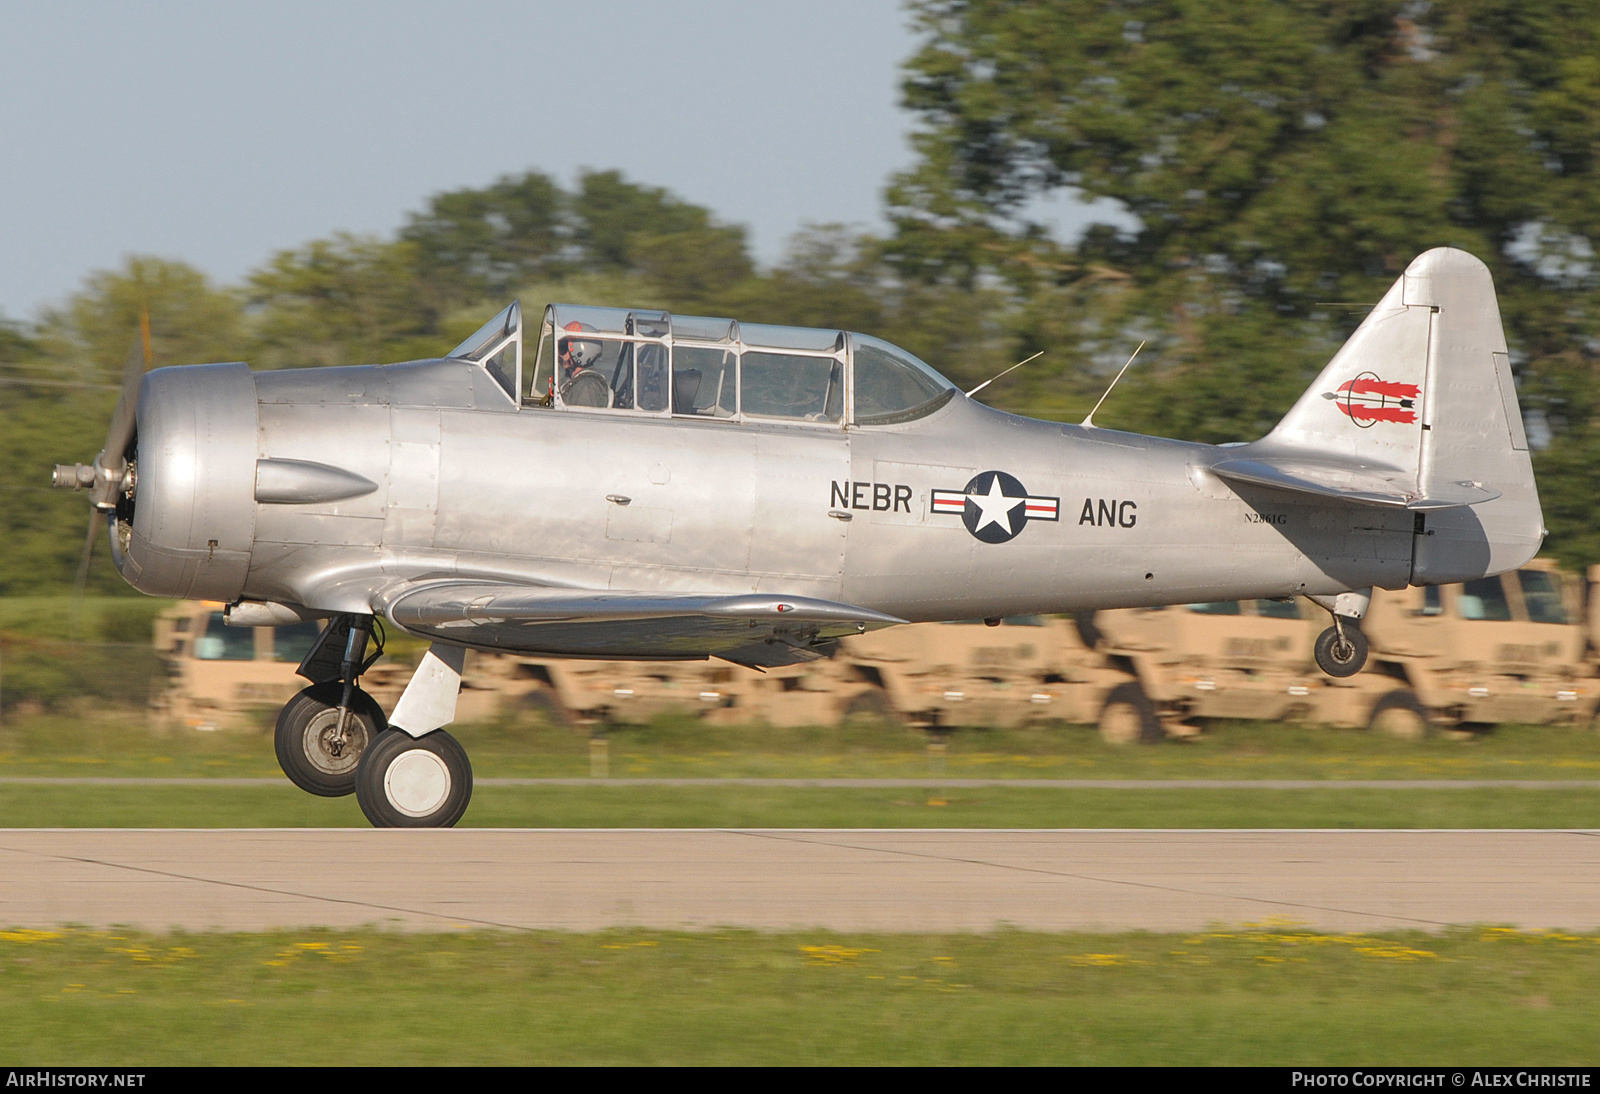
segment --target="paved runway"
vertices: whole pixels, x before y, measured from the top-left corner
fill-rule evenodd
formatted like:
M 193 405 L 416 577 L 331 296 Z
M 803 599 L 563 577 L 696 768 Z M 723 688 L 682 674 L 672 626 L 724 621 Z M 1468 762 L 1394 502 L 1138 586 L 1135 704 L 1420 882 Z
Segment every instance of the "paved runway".
M 378 924 L 417 931 L 483 927 L 585 930 L 616 926 L 699 929 L 722 926 L 774 929 L 821 927 L 844 931 L 983 931 L 1006 925 L 1036 930 L 1176 930 L 1287 919 L 1330 930 L 1365 931 L 1487 923 L 1600 930 L 1600 831 L 1002 830 L 306 830 L 0 830 L 0 925 L 37 927 L 71 924 L 201 930 Z

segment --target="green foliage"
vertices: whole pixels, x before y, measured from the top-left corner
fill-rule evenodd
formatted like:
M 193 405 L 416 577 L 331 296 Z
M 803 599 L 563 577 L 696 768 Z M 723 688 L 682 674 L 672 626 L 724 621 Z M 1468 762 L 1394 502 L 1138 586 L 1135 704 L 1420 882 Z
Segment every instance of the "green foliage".
M 76 615 L 76 636 L 83 642 L 149 646 L 157 614 L 174 602 L 159 598 L 88 595 L 76 600 L 67 595 L 25 595 L 0 598 L 0 635 L 10 639 L 58 638 L 69 630 L 69 616 Z
M 0 653 L 4 667 L 4 691 L 0 698 L 0 709 L 13 715 L 21 705 L 56 712 L 85 712 L 112 705 L 138 718 L 161 678 L 162 664 L 147 640 L 133 644 L 86 644 L 55 640 L 0 637 Z
M 671 235 L 715 231 L 710 210 L 682 201 L 664 189 L 647 187 L 628 182 L 619 171 L 583 172 L 576 194 L 572 195 L 573 239 L 583 267 L 601 270 L 627 270 L 635 267 L 637 256 L 636 236 L 645 235 Z M 733 232 L 743 246 L 743 229 L 720 229 Z
M 549 176 L 531 171 L 519 177 L 505 176 L 483 190 L 463 189 L 434 195 L 425 211 L 411 215 L 399 238 L 413 245 L 413 262 L 434 306 L 459 305 L 477 297 L 504 294 L 531 280 L 560 275 L 565 240 L 564 221 L 569 198 Z
M 0 597 L 69 591 L 73 585 L 86 535 L 90 512 L 84 495 L 52 489 L 51 472 L 54 462 L 91 461 L 102 445 L 116 395 L 114 390 L 87 390 L 7 385 L 0 390 L 0 538 L 5 542 L 4 565 L 0 565 Z M 96 551 L 87 586 L 91 592 L 132 594 L 110 563 L 102 523 L 96 533 Z
M 56 366 L 56 379 L 119 383 L 131 341 L 139 336 L 141 310 L 149 311 L 152 366 L 237 360 L 242 347 L 243 326 L 239 300 L 233 292 L 213 287 L 206 275 L 184 263 L 147 256 L 128 257 L 121 270 L 91 273 L 82 289 L 62 307 L 45 311 L 37 337 L 43 357 Z
M 30 360 L 38 354 L 37 342 L 30 338 L 20 324 L 0 317 L 0 364 Z
M 256 314 L 253 335 L 254 363 L 268 368 L 367 364 L 437 355 L 448 349 L 436 335 L 437 312 L 426 304 L 416 265 L 416 245 L 339 234 L 332 240 L 318 240 L 298 249 L 280 252 L 249 278 L 249 301 Z

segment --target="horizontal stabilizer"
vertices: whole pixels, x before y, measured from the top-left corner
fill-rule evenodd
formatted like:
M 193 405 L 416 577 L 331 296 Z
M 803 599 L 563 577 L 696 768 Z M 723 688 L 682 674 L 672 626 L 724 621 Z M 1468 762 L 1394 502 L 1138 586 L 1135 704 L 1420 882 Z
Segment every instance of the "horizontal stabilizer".
M 700 659 L 716 655 L 747 664 L 778 665 L 822 657 L 833 639 L 906 622 L 896 617 L 857 606 L 813 598 L 764 593 L 716 594 L 574 590 L 490 582 L 438 581 L 398 592 L 377 607 L 398 625 L 411 632 L 459 644 L 528 652 L 615 659 Z
M 1358 504 L 1418 511 L 1430 511 L 1463 507 L 1493 500 L 1501 494 L 1474 482 L 1436 483 L 1425 497 L 1417 491 L 1414 474 L 1341 462 L 1279 457 L 1274 458 L 1228 459 L 1212 465 L 1211 471 L 1226 480 Z

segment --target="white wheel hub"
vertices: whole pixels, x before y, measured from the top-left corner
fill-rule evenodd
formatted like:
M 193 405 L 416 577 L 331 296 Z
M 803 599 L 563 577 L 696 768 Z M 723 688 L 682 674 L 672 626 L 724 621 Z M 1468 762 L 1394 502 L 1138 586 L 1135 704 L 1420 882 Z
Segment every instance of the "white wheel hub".
M 384 790 L 388 801 L 396 810 L 407 816 L 419 818 L 433 814 L 444 805 L 451 792 L 453 778 L 444 760 L 429 750 L 418 748 L 401 753 L 388 767 L 384 775 Z

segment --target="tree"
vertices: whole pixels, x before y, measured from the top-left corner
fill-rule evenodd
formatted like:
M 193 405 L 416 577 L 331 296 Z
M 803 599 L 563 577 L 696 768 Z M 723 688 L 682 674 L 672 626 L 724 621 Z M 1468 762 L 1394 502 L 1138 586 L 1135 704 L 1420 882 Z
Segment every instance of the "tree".
M 697 307 L 755 273 L 743 228 L 718 224 L 707 208 L 683 201 L 666 190 L 628 182 L 619 171 L 593 172 L 583 172 L 571 201 L 575 266 L 587 272 L 637 273 L 656 283 L 688 307 Z
M 1592 479 L 1591 462 L 1562 454 L 1592 447 L 1600 408 L 1593 393 L 1599 327 L 1593 242 L 1600 234 L 1600 63 L 1592 8 L 1584 4 L 1469 0 L 1433 5 L 1415 0 L 1246 0 L 1220 7 L 1195 0 L 924 0 L 915 7 L 926 44 L 908 64 L 905 102 L 921 119 L 917 163 L 892 186 L 893 258 L 910 277 L 970 284 L 998 275 L 1014 286 L 1057 359 L 1085 371 L 1114 367 L 1141 337 L 1151 339 L 1141 397 L 1118 396 L 1102 419 L 1212 441 L 1246 439 L 1272 424 L 1411 257 L 1432 245 L 1459 245 L 1487 261 L 1495 275 L 1526 408 L 1555 435 L 1539 462 L 1544 477 Z M 1039 195 L 1064 188 L 1118 202 L 1138 220 L 1132 232 L 1099 225 L 1072 248 L 1051 240 L 1033 211 Z M 1552 547 L 1600 538 L 1563 519 L 1552 522 Z M 1037 302 L 1067 295 L 1085 305 L 1074 315 L 1044 315 Z
M 419 272 L 417 244 L 341 234 L 329 240 L 317 240 L 297 249 L 281 251 L 248 279 L 247 294 L 253 317 L 254 364 L 267 368 L 364 364 L 436 356 L 447 351 L 453 343 L 439 329 L 441 313 L 430 301 Z
M 530 171 L 518 176 L 504 176 L 487 188 L 455 190 L 434 195 L 423 212 L 412 214 L 399 237 L 412 245 L 417 272 L 435 308 L 441 310 L 480 297 L 505 294 L 528 282 L 560 275 L 570 232 L 565 222 L 570 199 L 560 186 L 543 173 Z
M 132 338 L 138 337 L 141 311 L 148 313 L 153 365 L 237 360 L 243 339 L 239 298 L 230 291 L 213 287 L 206 275 L 185 263 L 148 256 L 132 256 L 116 271 L 100 271 L 89 275 L 84 288 L 61 307 L 44 311 L 39 327 L 39 345 L 43 355 L 61 370 L 62 378 L 118 383 Z
M 20 324 L 0 316 L 0 363 L 7 363 L 25 361 L 37 355 L 38 349 L 36 341 L 30 337 Z

